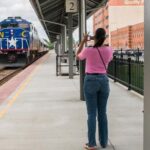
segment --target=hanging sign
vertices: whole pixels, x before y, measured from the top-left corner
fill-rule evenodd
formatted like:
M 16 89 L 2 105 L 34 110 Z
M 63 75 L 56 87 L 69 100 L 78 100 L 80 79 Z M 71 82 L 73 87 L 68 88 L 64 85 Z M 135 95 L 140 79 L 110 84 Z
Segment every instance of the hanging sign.
M 77 7 L 78 9 L 78 4 L 77 0 L 66 0 L 66 12 L 69 13 L 74 13 L 78 11 L 78 10 Z

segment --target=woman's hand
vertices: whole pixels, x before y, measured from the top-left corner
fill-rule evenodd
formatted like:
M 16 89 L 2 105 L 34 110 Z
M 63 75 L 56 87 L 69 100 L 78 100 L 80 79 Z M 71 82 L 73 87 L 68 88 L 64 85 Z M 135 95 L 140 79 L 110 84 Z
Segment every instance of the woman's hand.
M 82 50 L 84 45 L 88 40 L 88 34 L 86 32 L 84 35 L 83 33 L 83 38 L 80 44 L 79 43 L 79 47 L 76 53 L 76 57 L 78 60 L 78 56 Z
M 88 36 L 90 36 L 86 33 L 84 33 L 83 36 L 83 41 L 86 42 L 88 41 Z

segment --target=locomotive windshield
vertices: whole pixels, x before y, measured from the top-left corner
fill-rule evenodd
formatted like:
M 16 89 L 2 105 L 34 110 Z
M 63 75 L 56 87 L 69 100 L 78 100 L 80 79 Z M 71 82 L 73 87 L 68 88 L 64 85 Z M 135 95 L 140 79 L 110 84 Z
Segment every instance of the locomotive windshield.
M 25 28 L 23 29 L 28 28 L 29 28 L 29 25 L 28 24 L 24 24 L 12 23 L 5 23 L 0 25 L 0 29 L 14 27 L 12 28 L 16 27 Z
M 25 28 L 23 29 L 28 28 L 29 28 L 29 25 L 28 24 L 20 23 L 19 26 L 21 28 Z
M 14 27 L 18 27 L 18 24 L 16 23 L 4 23 L 6 24 L 1 24 L 1 29 L 6 28 Z

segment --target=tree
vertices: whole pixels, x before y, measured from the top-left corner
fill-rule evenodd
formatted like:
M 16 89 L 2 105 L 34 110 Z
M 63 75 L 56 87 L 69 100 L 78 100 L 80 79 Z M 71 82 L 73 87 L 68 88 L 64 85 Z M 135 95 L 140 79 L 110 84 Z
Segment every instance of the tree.
M 45 39 L 44 40 L 47 46 L 50 50 L 54 48 L 54 44 L 49 40 Z

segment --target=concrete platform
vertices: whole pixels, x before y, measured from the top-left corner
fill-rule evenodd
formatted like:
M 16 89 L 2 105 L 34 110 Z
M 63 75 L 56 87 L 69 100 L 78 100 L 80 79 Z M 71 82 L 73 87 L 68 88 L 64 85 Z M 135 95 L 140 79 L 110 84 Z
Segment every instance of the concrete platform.
M 34 63 L 31 68 L 27 68 L 24 72 L 18 75 L 4 86 L 0 88 L 0 92 L 5 90 L 13 84 L 16 83 L 17 78 L 21 79 L 22 75 L 22 81 L 18 82 L 18 86 L 15 85 L 14 91 L 9 93 L 10 97 L 3 96 L 3 100 L 0 106 L 0 149 L 3 150 L 68 150 L 83 150 L 83 144 L 87 141 L 86 137 L 87 133 L 86 128 L 86 111 L 85 102 L 79 100 L 79 78 L 77 75 L 73 80 L 66 77 L 55 77 L 55 54 L 51 52 L 51 54 L 47 54 L 39 63 Z M 110 142 L 108 148 L 105 150 L 142 150 L 143 140 L 143 99 L 133 93 L 129 92 L 123 87 L 110 81 L 111 91 L 108 108 L 109 128 L 109 138 Z

